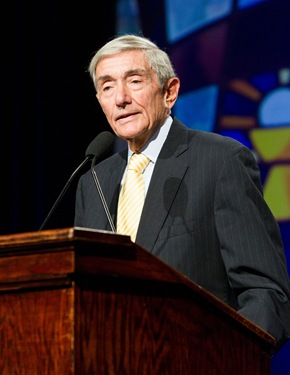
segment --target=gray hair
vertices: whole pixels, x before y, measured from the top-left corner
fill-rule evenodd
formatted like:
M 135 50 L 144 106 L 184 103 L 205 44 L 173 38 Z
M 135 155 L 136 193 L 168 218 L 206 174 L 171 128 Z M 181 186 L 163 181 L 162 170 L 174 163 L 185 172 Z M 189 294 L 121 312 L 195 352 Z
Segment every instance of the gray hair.
M 97 90 L 96 71 L 97 64 L 105 57 L 116 54 L 120 52 L 132 50 L 138 50 L 142 51 L 146 57 L 151 68 L 156 72 L 160 86 L 163 88 L 169 78 L 177 77 L 170 59 L 167 53 L 159 48 L 158 46 L 149 39 L 144 37 L 131 34 L 126 34 L 124 35 L 118 36 L 107 43 L 96 52 L 89 65 L 88 71 L 93 81 L 96 90 Z

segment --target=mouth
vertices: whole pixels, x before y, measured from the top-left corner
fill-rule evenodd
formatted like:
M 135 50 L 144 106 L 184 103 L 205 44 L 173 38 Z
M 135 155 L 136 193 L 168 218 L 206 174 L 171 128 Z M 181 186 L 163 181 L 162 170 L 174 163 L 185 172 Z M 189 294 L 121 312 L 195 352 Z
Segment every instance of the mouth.
M 123 114 L 118 116 L 116 119 L 116 121 L 118 121 L 127 120 L 132 118 L 138 113 L 126 113 L 128 114 Z

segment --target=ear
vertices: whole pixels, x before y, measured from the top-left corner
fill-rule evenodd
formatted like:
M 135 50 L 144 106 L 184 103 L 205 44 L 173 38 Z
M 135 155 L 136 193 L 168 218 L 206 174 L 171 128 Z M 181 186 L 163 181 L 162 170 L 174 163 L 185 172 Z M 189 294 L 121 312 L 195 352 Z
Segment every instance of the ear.
M 179 90 L 180 86 L 180 82 L 179 78 L 175 77 L 174 77 L 170 79 L 169 79 L 166 84 L 165 87 L 165 97 L 164 95 L 165 104 L 166 108 L 167 108 L 171 109 L 175 103 L 178 97 Z

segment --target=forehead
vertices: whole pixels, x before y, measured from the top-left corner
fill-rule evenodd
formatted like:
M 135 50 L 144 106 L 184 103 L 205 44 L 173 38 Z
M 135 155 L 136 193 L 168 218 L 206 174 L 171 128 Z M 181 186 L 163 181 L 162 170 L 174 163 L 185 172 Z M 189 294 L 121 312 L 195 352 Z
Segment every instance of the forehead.
M 107 56 L 102 58 L 97 65 L 96 70 L 96 76 L 98 77 L 101 75 L 111 75 L 115 73 L 120 73 L 125 72 L 130 70 L 145 69 L 145 70 L 149 69 L 149 65 L 146 57 L 142 51 L 136 50 L 128 50 L 130 51 L 125 51 L 112 55 Z

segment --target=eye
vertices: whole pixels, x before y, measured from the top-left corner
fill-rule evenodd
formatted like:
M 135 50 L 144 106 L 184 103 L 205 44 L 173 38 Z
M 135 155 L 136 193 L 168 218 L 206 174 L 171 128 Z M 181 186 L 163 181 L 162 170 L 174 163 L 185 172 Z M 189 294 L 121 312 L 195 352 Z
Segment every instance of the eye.
M 137 89 L 141 88 L 144 82 L 144 79 L 142 77 L 138 76 L 134 75 L 136 76 L 129 77 L 131 78 L 128 81 L 128 85 L 132 87 L 133 89 Z
M 104 84 L 101 88 L 101 92 L 104 94 L 109 95 L 111 92 L 113 88 L 113 85 L 109 83 L 110 84 L 106 83 L 108 84 Z

